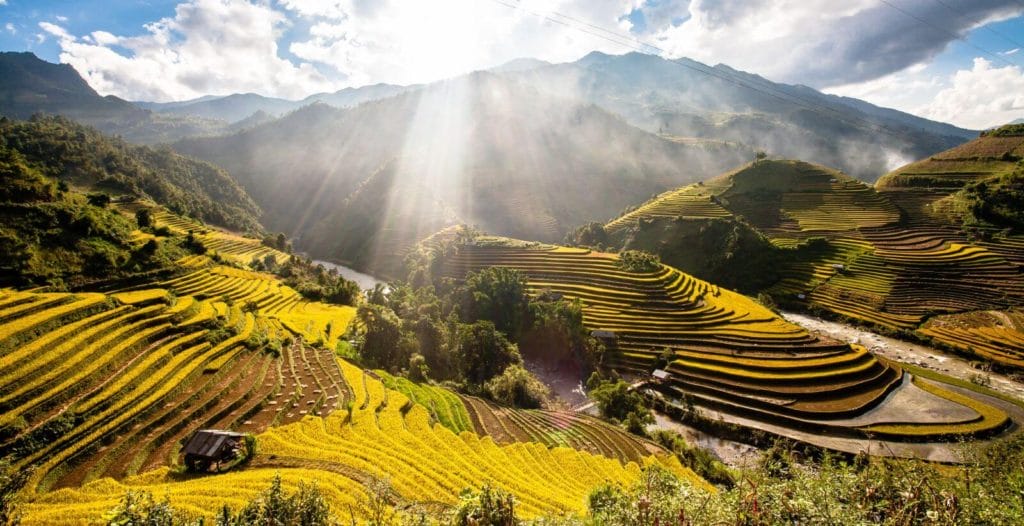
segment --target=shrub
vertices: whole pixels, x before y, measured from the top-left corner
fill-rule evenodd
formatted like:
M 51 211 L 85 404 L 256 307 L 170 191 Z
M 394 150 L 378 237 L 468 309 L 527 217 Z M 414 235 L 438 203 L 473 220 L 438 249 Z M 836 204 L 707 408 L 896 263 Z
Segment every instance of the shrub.
M 603 417 L 626 423 L 632 433 L 644 435 L 643 429 L 648 424 L 653 423 L 653 417 L 642 395 L 630 389 L 629 384 L 621 380 L 600 381 L 589 393 L 590 397 L 596 401 Z
M 479 492 L 465 491 L 460 495 L 460 499 L 453 523 L 457 526 L 512 526 L 520 524 L 515 515 L 515 500 L 511 493 L 485 484 Z
M 508 366 L 500 375 L 494 377 L 485 384 L 485 390 L 492 400 L 504 405 L 525 408 L 540 408 L 550 395 L 548 387 L 522 366 L 518 364 Z
M 629 272 L 652 272 L 660 269 L 660 260 L 658 256 L 641 250 L 629 250 L 622 252 L 619 256 L 619 266 L 623 269 Z

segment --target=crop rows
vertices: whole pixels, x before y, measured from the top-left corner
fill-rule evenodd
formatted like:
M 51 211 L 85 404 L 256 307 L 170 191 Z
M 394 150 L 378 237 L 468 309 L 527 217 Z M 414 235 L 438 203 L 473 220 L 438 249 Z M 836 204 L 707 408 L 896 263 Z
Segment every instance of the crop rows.
M 278 264 L 285 262 L 290 256 L 286 253 L 264 245 L 259 241 L 254 239 L 218 231 L 212 231 L 199 237 L 207 249 L 229 258 L 241 264 L 247 264 L 256 259 L 262 262 L 268 256 L 272 256 Z
M 106 479 L 37 496 L 25 506 L 27 521 L 51 520 L 65 524 L 88 520 L 114 505 L 127 489 L 146 489 L 157 495 L 169 495 L 173 503 L 209 517 L 224 504 L 237 508 L 257 495 L 278 472 L 289 488 L 301 480 L 316 480 L 325 491 L 328 504 L 341 516 L 347 516 L 350 505 L 356 510 L 363 494 L 361 484 L 372 477 L 387 478 L 404 501 L 453 504 L 462 489 L 488 483 L 514 492 L 521 516 L 583 511 L 589 489 L 603 482 L 629 484 L 640 475 L 637 463 L 621 464 L 618 460 L 565 448 L 549 448 L 537 443 L 519 443 L 502 446 L 471 433 L 455 434 L 441 424 L 432 424 L 428 411 L 352 365 L 340 363 L 348 385 L 357 386 L 351 412 L 339 411 L 325 418 L 310 418 L 269 430 L 257 437 L 260 456 L 253 461 L 254 469 L 182 481 L 163 468 L 119 482 Z M 646 456 L 642 463 L 659 463 L 702 488 L 708 486 L 671 456 Z M 259 467 L 264 463 L 274 468 Z
M 692 185 L 664 193 L 639 207 L 635 210 L 616 219 L 605 226 L 608 231 L 613 232 L 637 223 L 641 219 L 684 217 L 685 218 L 719 218 L 728 217 L 733 214 L 724 208 L 708 193 L 709 189 L 699 185 Z
M 351 395 L 330 352 L 307 347 L 296 339 L 279 357 L 245 351 L 245 341 L 256 332 L 278 340 L 292 335 L 277 319 L 242 311 L 241 306 L 183 296 L 173 302 L 165 289 L 142 289 L 108 295 L 86 294 L 0 292 L 0 403 L 0 446 L 6 451 L 23 451 L 19 466 L 39 463 L 30 486 L 40 489 L 56 486 L 73 486 L 105 476 L 120 477 L 176 461 L 180 441 L 201 426 L 260 431 L 270 426 L 296 421 L 308 414 L 325 415 L 343 405 Z M 73 426 L 55 439 L 39 443 L 37 433 L 71 419 Z M 231 332 L 223 339 L 207 342 L 208 325 L 216 319 Z
M 449 429 L 456 434 L 466 431 L 474 431 L 474 425 L 467 408 L 459 396 L 445 388 L 415 383 L 405 378 L 392 376 L 383 371 L 375 371 L 376 375 L 387 388 L 400 392 L 411 400 L 423 406 L 429 413 L 433 421 L 437 422 Z
M 309 343 L 321 342 L 329 347 L 333 348 L 354 317 L 354 309 L 350 307 L 336 306 L 305 300 L 294 290 L 283 284 L 272 275 L 242 270 L 224 266 L 204 268 L 160 284 L 158 286 L 174 290 L 177 294 L 228 300 L 241 305 L 252 303 L 262 315 L 277 319 L 287 329 L 302 336 Z
M 849 418 L 866 412 L 884 402 L 888 394 L 900 387 L 903 373 L 897 365 L 879 359 L 861 348 L 822 339 L 786 322 L 744 296 L 717 288 L 665 266 L 650 273 L 628 273 L 619 269 L 615 256 L 580 250 L 556 250 L 546 247 L 466 245 L 444 260 L 443 273 L 457 280 L 469 272 L 490 266 L 506 266 L 524 271 L 531 291 L 551 290 L 583 302 L 585 324 L 591 330 L 609 331 L 615 338 L 607 342 L 615 352 L 614 367 L 645 375 L 665 348 L 675 352 L 667 367 L 673 385 L 712 405 L 727 407 L 752 417 L 796 424 L 807 421 L 824 422 Z
M 863 183 L 848 179 L 841 179 L 825 174 L 814 174 L 819 178 L 829 177 L 828 187 L 822 191 L 786 192 L 782 197 L 781 207 L 786 214 L 796 221 L 801 232 L 834 231 L 838 227 L 854 230 L 861 228 L 885 226 L 897 222 L 900 218 L 898 209 L 888 200 Z
M 463 400 L 477 434 L 490 437 L 498 443 L 535 442 L 553 447 L 562 446 L 618 459 L 624 462 L 641 460 L 659 448 L 640 440 L 619 428 L 584 414 L 564 411 L 524 410 L 497 406 L 485 400 L 463 396 Z

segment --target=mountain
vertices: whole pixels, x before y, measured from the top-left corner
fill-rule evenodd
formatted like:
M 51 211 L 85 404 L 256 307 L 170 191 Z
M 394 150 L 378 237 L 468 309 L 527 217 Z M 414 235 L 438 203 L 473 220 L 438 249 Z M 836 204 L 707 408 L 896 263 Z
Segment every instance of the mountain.
M 137 102 L 139 106 L 163 114 L 184 116 L 237 123 L 253 116 L 265 114 L 276 118 L 302 107 L 319 102 L 339 108 L 351 107 L 372 100 L 388 97 L 420 87 L 418 86 L 400 86 L 385 84 L 376 84 L 355 88 L 345 88 L 335 92 L 314 94 L 301 100 L 290 100 L 264 96 L 252 93 L 223 96 L 209 96 L 187 101 L 165 103 Z
M 365 102 L 391 97 L 402 93 L 420 88 L 422 85 L 414 85 L 402 86 L 380 83 L 372 85 L 355 88 L 346 88 L 330 93 L 320 93 L 312 95 L 298 102 L 296 108 L 318 102 L 339 108 L 344 108 L 356 106 Z
M 85 120 L 122 118 L 126 119 L 143 118 L 146 113 L 128 102 L 113 96 L 102 97 L 86 83 L 72 66 L 65 64 L 53 64 L 40 60 L 33 53 L 1 52 L 0 57 L 0 114 L 19 119 L 26 119 L 38 112 L 67 115 L 72 118 Z
M 553 65 L 549 62 L 532 58 L 525 57 L 523 58 L 517 58 L 495 67 L 488 70 L 495 73 L 511 73 L 527 71 L 543 67 Z
M 668 60 L 647 54 L 633 53 L 617 56 L 594 52 L 575 62 L 535 68 L 512 75 L 545 91 L 574 96 L 601 106 L 624 117 L 630 123 L 648 131 L 669 135 L 739 142 L 781 157 L 799 158 L 839 168 L 865 181 L 871 182 L 903 161 L 923 157 L 959 144 L 976 136 L 976 132 L 924 119 L 891 109 L 880 108 L 859 100 L 823 94 L 808 87 L 781 84 L 722 65 L 712 67 L 687 59 Z
M 187 136 L 216 133 L 224 130 L 225 123 L 199 118 L 156 114 L 114 96 L 100 97 L 70 65 L 49 63 L 40 59 L 31 53 L 1 52 L 0 57 L 0 115 L 18 119 L 26 119 L 36 113 L 62 115 L 96 128 L 108 134 L 119 135 L 135 143 L 156 143 L 174 140 Z
M 222 97 L 203 98 L 181 103 L 149 103 L 145 105 L 162 114 L 185 115 L 233 123 L 244 119 L 260 111 L 273 115 L 280 115 L 295 108 L 296 102 L 280 99 L 267 97 L 252 93 L 234 94 Z
M 259 209 L 237 182 L 221 169 L 208 163 L 180 155 L 166 147 L 156 148 L 132 145 L 120 139 L 105 136 L 97 131 L 63 117 L 35 117 L 28 121 L 0 120 L 0 144 L 16 153 L 30 169 L 37 171 L 46 177 L 57 179 L 68 185 L 114 195 L 148 196 L 177 213 L 236 230 L 258 232 L 262 230 L 258 221 Z
M 530 86 L 489 73 L 480 72 L 342 111 L 322 104 L 305 107 L 281 119 L 232 136 L 190 139 L 175 144 L 177 150 L 211 161 L 232 173 L 264 208 L 266 226 L 295 235 L 300 247 L 319 257 L 348 260 L 363 268 L 396 269 L 404 249 L 442 225 L 462 221 L 503 234 L 545 241 L 558 241 L 573 224 L 613 217 L 622 207 L 673 186 L 718 172 L 753 155 L 750 150 L 728 144 L 674 141 L 637 129 L 599 107 L 547 95 Z
M 1024 227 L 1024 215 L 1020 215 L 1020 199 L 1006 194 L 1019 185 L 1024 157 L 1024 124 L 1009 124 L 983 133 L 972 141 L 899 168 L 887 174 L 877 182 L 878 189 L 899 205 L 912 222 L 976 225 Z

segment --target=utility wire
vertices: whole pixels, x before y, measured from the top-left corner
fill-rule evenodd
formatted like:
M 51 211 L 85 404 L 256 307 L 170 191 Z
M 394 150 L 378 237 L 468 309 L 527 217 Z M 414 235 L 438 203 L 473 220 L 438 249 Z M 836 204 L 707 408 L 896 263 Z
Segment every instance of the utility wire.
M 947 34 L 975 49 L 992 57 L 1010 66 L 1019 66 L 1019 65 L 1006 59 L 1002 56 L 976 45 L 968 40 L 965 36 L 960 35 L 954 32 L 938 26 L 892 3 L 888 0 L 879 0 L 879 1 L 902 14 L 936 30 Z
M 833 118 L 859 129 L 884 133 L 900 139 L 904 139 L 904 134 L 878 123 L 850 116 L 837 110 L 788 93 L 779 91 L 767 83 L 753 84 L 735 76 L 696 62 L 691 63 L 675 59 L 666 59 L 666 61 L 781 101 L 788 104 L 798 106 L 818 114 L 831 113 Z M 664 49 L 632 37 L 627 37 L 618 33 L 574 18 L 555 11 L 539 12 L 524 7 L 517 2 L 513 3 L 505 0 L 490 0 L 493 2 L 516 10 L 520 10 L 549 21 L 634 50 L 646 54 L 651 50 L 661 54 L 668 53 Z M 579 25 L 590 27 L 601 33 L 590 31 Z M 574 25 L 566 20 L 580 24 Z
M 1004 39 L 1019 48 L 1024 48 L 1024 45 L 1002 32 L 990 27 L 990 23 L 980 27 L 982 27 L 992 33 Z M 966 18 L 974 24 L 980 26 L 980 22 L 967 14 L 951 6 L 942 0 L 933 0 L 937 3 L 945 7 L 949 10 L 957 14 Z M 1024 4 L 1021 4 L 1023 8 Z

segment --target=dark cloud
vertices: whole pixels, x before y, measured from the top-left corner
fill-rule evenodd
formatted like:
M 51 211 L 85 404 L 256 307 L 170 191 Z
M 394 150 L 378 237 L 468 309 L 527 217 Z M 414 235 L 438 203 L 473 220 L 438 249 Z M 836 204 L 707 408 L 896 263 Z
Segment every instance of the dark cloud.
M 819 88 L 861 82 L 879 78 L 918 63 L 927 62 L 980 24 L 998 18 L 1009 18 L 1024 12 L 1024 3 L 1019 0 L 865 0 L 841 2 L 822 0 L 680 0 L 647 2 L 637 9 L 644 17 L 646 35 L 655 39 L 668 50 L 671 56 L 684 56 L 719 62 L 764 74 L 775 80 L 806 84 Z M 692 21 L 674 29 L 670 20 L 684 15 Z M 988 55 L 980 50 L 978 56 Z
M 945 0 L 941 3 L 931 0 L 923 1 L 887 0 L 905 13 L 884 3 L 853 15 L 836 19 L 829 27 L 818 30 L 812 44 L 800 50 L 788 80 L 819 86 L 837 85 L 871 80 L 903 69 L 914 64 L 928 61 L 944 50 L 950 43 L 964 36 L 980 22 L 998 16 L 1010 16 L 1024 11 L 1022 4 L 1013 0 Z

